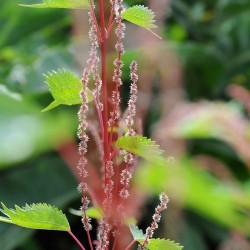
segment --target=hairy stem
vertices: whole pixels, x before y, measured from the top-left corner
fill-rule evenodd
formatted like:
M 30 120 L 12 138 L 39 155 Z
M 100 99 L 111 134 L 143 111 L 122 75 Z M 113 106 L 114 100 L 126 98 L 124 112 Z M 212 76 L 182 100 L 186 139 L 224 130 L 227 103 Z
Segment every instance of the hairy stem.
M 91 250 L 94 250 L 93 247 L 91 238 L 90 233 L 88 230 L 87 233 L 89 243 Z
M 115 124 L 114 120 L 111 125 L 111 129 L 109 139 L 109 145 L 108 143 L 109 147 L 109 151 L 111 148 L 113 137 L 113 132 Z M 117 111 L 118 107 L 118 103 L 115 103 L 114 109 L 114 113 Z M 119 91 L 118 87 L 119 89 L 118 83 L 116 83 L 115 90 L 117 94 Z M 118 52 L 118 60 L 122 59 L 121 58 L 121 54 L 122 53 Z
M 101 40 L 100 44 L 101 52 L 101 64 L 102 74 L 103 94 L 102 92 L 103 98 L 103 117 L 104 137 L 104 154 L 105 162 L 108 158 L 108 108 L 108 103 L 107 82 L 106 67 L 107 47 L 106 49 L 107 41 L 107 36 L 105 26 L 105 16 L 103 0 L 99 0 L 100 21 L 101 35 Z
M 91 12 L 91 16 L 92 14 L 93 19 L 97 32 L 98 39 L 100 42 L 101 38 L 101 32 L 100 32 L 97 20 L 96 21 L 95 9 L 94 5 L 93 0 L 90 0 Z

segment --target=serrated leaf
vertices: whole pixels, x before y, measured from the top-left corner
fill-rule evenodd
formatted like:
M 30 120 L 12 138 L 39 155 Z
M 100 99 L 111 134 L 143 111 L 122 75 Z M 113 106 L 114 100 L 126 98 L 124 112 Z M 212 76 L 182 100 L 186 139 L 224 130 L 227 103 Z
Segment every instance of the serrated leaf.
M 181 246 L 173 241 L 168 240 L 164 239 L 150 239 L 149 243 L 146 246 L 147 249 L 150 250 L 182 250 L 183 248 L 183 246 Z M 144 240 L 138 240 L 138 242 L 142 244 Z
M 37 4 L 30 4 L 32 5 L 24 4 L 19 4 L 19 5 L 24 7 L 41 8 L 57 8 L 76 9 L 89 9 L 90 5 L 88 0 L 43 0 L 43 3 Z
M 3 222 L 13 224 L 11 220 L 5 217 L 0 216 L 0 222 Z M 1 209 L 0 211 L 2 212 Z
M 159 149 L 159 145 L 155 144 L 155 142 L 145 137 L 136 135 L 137 136 L 123 136 L 117 139 L 116 146 L 117 147 L 127 151 L 139 156 L 149 161 L 153 161 L 158 160 L 162 162 L 166 161 L 164 157 L 162 155 L 163 151 Z
M 26 205 L 25 207 L 21 208 L 19 206 L 15 206 L 15 209 L 10 209 L 6 207 L 2 202 L 1 204 L 4 209 L 0 209 L 0 211 L 7 217 L 0 217 L 0 222 L 11 223 L 23 227 L 34 229 L 52 230 L 63 231 L 70 231 L 70 227 L 67 219 L 65 215 L 57 208 L 47 204 L 43 204 L 39 203 L 39 204 Z
M 88 217 L 95 219 L 101 219 L 103 217 L 103 213 L 101 209 L 102 208 L 96 207 L 91 207 L 89 208 L 88 208 L 86 213 Z M 82 217 L 83 215 L 83 211 L 79 210 L 76 210 L 71 208 L 70 210 L 69 210 L 71 214 Z
M 47 107 L 41 111 L 44 112 L 50 110 L 62 104 L 65 105 L 70 105 L 81 104 L 82 100 L 80 96 L 80 92 L 82 88 L 82 85 L 81 80 L 70 71 L 65 69 L 60 70 L 59 68 L 57 71 L 53 71 L 44 76 L 45 80 L 48 85 L 52 95 L 55 100 Z M 88 102 L 89 102 L 93 100 L 93 96 L 91 91 L 87 88 Z
M 155 22 L 154 18 L 155 16 L 153 12 L 153 11 L 142 5 L 136 5 L 130 8 L 129 8 L 122 13 L 122 18 L 130 22 L 142 27 L 146 29 L 150 29 L 158 27 L 153 23 Z
M 146 236 L 141 229 L 140 229 L 135 225 L 129 225 L 129 227 L 134 239 L 137 240 L 143 240 L 147 237 Z

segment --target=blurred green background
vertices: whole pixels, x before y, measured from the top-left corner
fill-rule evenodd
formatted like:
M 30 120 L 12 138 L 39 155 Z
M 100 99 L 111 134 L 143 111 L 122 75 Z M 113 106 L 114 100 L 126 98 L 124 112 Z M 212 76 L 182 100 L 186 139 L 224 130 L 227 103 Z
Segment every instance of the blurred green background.
M 153 1 L 147 2 L 161 16 L 159 23 L 162 41 L 153 40 L 151 45 L 136 39 L 133 29 L 128 24 L 127 51 L 123 61 L 128 62 L 135 56 L 142 65 L 139 73 L 142 79 L 140 83 L 139 108 L 145 122 L 144 128 L 147 135 L 152 135 L 167 153 L 175 157 L 175 162 L 164 169 L 144 163 L 140 165 L 135 177 L 135 186 L 147 191 L 148 197 L 140 224 L 143 229 L 150 223 L 152 213 L 157 201 L 157 194 L 166 189 L 171 201 L 157 236 L 174 239 L 184 245 L 186 250 L 250 250 L 250 181 L 249 177 L 250 163 L 250 135 L 249 131 L 250 95 L 248 91 L 250 87 L 250 0 L 158 0 L 158 4 L 162 3 L 162 9 Z M 42 74 L 57 68 L 66 68 L 77 72 L 79 65 L 76 55 L 75 42 L 79 24 L 73 13 L 65 10 L 36 10 L 21 8 L 16 0 L 0 1 L 0 178 L 0 201 L 11 207 L 15 204 L 21 205 L 34 202 L 45 202 L 53 204 L 64 210 L 79 237 L 83 236 L 79 219 L 69 214 L 68 207 L 80 207 L 80 197 L 76 190 L 77 182 L 67 164 L 62 160 L 60 155 L 69 142 L 76 140 L 77 122 L 77 107 L 60 107 L 47 113 L 39 112 L 53 100 L 43 80 Z M 33 231 L 0 223 L 0 250 L 79 249 L 70 239 L 62 233 Z M 126 0 L 126 5 L 141 4 L 145 1 Z M 129 95 L 125 77 L 124 96 Z M 153 70 L 153 75 L 147 75 L 148 69 Z M 26 0 L 25 3 L 33 3 L 36 1 Z M 124 76 L 128 76 L 127 67 Z

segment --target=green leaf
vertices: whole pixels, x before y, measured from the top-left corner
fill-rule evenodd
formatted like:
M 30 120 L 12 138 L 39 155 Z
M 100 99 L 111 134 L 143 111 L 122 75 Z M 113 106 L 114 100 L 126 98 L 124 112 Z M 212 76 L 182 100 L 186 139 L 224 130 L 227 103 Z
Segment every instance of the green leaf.
M 147 249 L 150 250 L 182 250 L 183 248 L 183 246 L 181 246 L 173 241 L 168 240 L 164 239 L 150 239 L 149 243 L 146 246 Z M 142 244 L 144 240 L 138 240 L 138 242 Z
M 134 239 L 138 241 L 139 240 L 144 240 L 146 237 L 142 230 L 141 230 L 135 225 L 129 225 L 129 227 Z
M 96 207 L 91 207 L 89 208 L 88 208 L 87 212 L 87 216 L 94 219 L 101 219 L 103 217 L 103 213 L 101 209 L 102 208 Z M 83 215 L 83 211 L 79 210 L 76 210 L 71 208 L 70 210 L 69 210 L 71 214 L 82 217 Z
M 0 217 L 0 221 L 3 222 L 13 224 L 11 220 L 5 217 L 1 216 Z M 1 208 L 0 211 L 2 212 Z
M 122 18 L 130 22 L 142 27 L 146 29 L 156 28 L 158 26 L 154 25 L 155 20 L 154 19 L 155 15 L 154 14 L 151 10 L 146 7 L 142 5 L 136 5 L 130 8 L 129 8 L 122 13 Z
M 123 136 L 117 139 L 116 146 L 117 147 L 127 151 L 139 156 L 149 161 L 154 161 L 156 160 L 165 162 L 165 158 L 162 155 L 163 151 L 159 149 L 159 145 L 155 144 L 155 142 L 148 138 L 136 135 L 137 136 Z
M 2 222 L 14 224 L 23 227 L 34 229 L 54 230 L 61 231 L 70 231 L 70 227 L 67 219 L 65 215 L 57 208 L 50 205 L 44 204 L 39 203 L 39 204 L 26 205 L 25 207 L 21 208 L 15 204 L 15 209 L 10 209 L 6 207 L 2 202 L 1 204 L 4 209 L 0 209 L 0 211 L 7 217 L 0 217 L 0 221 Z
M 61 104 L 66 105 L 70 105 L 81 104 L 82 100 L 80 96 L 80 92 L 82 88 L 82 85 L 81 80 L 70 71 L 65 69 L 60 70 L 59 68 L 57 71 L 53 71 L 47 75 L 44 75 L 45 80 L 49 87 L 52 95 L 55 100 L 47 107 L 41 111 L 44 112 L 50 110 L 60 105 Z M 87 88 L 88 102 L 89 102 L 93 100 L 93 96 L 91 91 Z
M 46 108 L 41 111 L 44 112 L 45 112 L 55 108 L 59 106 L 61 104 L 59 102 L 55 101 L 53 101 L 53 102 L 49 104 Z
M 5 168 L 15 166 L 15 164 L 19 163 L 50 150 L 54 150 L 55 146 L 59 147 L 68 141 L 71 137 L 75 135 L 75 128 L 77 125 L 77 121 L 73 119 L 75 115 L 65 110 L 61 110 L 55 114 L 50 113 L 42 114 L 40 112 L 42 108 L 33 98 L 29 98 L 29 95 L 23 96 L 21 100 L 14 98 L 14 99 L 7 94 L 3 94 L 0 89 L 0 139 L 5 142 L 0 144 L 0 171 Z M 19 202 L 14 199 L 17 204 L 24 204 L 26 201 L 28 204 L 40 202 L 40 199 L 29 200 L 25 199 Z M 0 193 L 0 200 L 4 202 L 3 197 Z M 18 140 L 13 134 L 18 134 Z M 44 202 L 51 202 L 46 200 L 41 200 Z M 57 126 L 53 125 L 58 122 Z
M 146 246 L 147 249 L 152 250 L 181 250 L 183 247 L 173 241 L 168 240 L 164 239 L 150 239 L 149 243 Z M 142 230 L 140 230 L 137 226 L 133 225 L 130 225 L 129 227 L 134 239 L 140 243 L 141 244 L 143 244 L 146 237 Z
M 33 4 L 29 5 L 25 4 L 19 4 L 19 5 L 24 7 L 41 8 L 58 8 L 75 9 L 85 9 L 90 7 L 89 1 L 87 0 L 43 0 L 43 3 L 37 4 Z
M 55 155 L 54 156 L 42 157 L 37 158 L 36 161 L 27 161 L 25 167 L 26 168 L 18 167 L 14 163 L 14 168 L 10 169 L 3 174 L 0 173 L 0 198 L 4 204 L 14 208 L 14 203 L 19 204 L 28 204 L 37 203 L 41 200 L 46 203 L 53 204 L 61 209 L 68 207 L 69 204 L 79 198 L 79 194 L 75 189 L 77 182 L 71 173 L 66 163 L 61 159 Z M 17 226 L 13 226 L 13 224 L 3 223 L 0 222 L 0 250 L 11 250 L 16 249 L 29 240 L 36 230 L 32 230 Z M 23 187 L 21 188 L 13 188 L 13 184 L 14 182 L 16 187 Z M 39 190 L 39 196 L 38 198 L 37 190 Z M 46 185 L 44 185 L 44 180 L 46 180 Z M 55 247 L 55 249 L 60 249 L 60 247 Z M 39 109 L 37 109 L 37 113 L 39 114 Z M 39 249 L 37 248 L 31 248 L 32 249 Z

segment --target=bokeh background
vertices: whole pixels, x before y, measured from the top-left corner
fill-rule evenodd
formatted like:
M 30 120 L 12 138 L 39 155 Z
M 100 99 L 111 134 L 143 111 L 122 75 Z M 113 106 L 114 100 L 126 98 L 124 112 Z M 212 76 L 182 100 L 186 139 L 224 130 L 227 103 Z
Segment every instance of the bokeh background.
M 129 83 L 128 63 L 135 57 L 139 63 L 139 85 L 138 116 L 143 122 L 144 134 L 153 138 L 165 150 L 170 162 L 163 170 L 156 162 L 154 166 L 141 162 L 135 175 L 134 185 L 148 195 L 141 216 L 140 226 L 143 230 L 149 224 L 160 192 L 166 190 L 171 200 L 157 236 L 170 238 L 179 242 L 185 246 L 184 250 L 249 250 L 250 222 L 250 134 L 249 130 L 250 98 L 250 0 L 155 0 L 142 1 L 127 0 L 125 5 L 148 4 L 155 12 L 159 28 L 154 31 L 163 38 L 157 38 L 149 32 L 128 24 L 126 34 L 126 53 L 123 59 L 127 64 L 124 71 L 123 102 L 124 107 L 128 97 Z M 34 202 L 45 202 L 56 205 L 65 211 L 75 232 L 81 238 L 83 234 L 79 218 L 72 215 L 68 212 L 69 207 L 78 208 L 81 200 L 76 189 L 77 181 L 74 175 L 75 171 L 70 163 L 74 162 L 77 125 L 77 107 L 60 107 L 46 113 L 39 112 L 51 102 L 52 98 L 44 81 L 42 74 L 57 68 L 66 68 L 76 72 L 80 77 L 88 52 L 87 27 L 86 23 L 87 11 L 47 10 L 26 9 L 18 6 L 19 0 L 1 0 L 0 5 L 0 201 L 11 207 L 15 204 L 21 205 Z M 65 233 L 34 231 L 0 223 L 0 250 L 79 249 Z M 25 0 L 25 3 L 35 3 L 40 1 Z M 110 62 L 112 62 L 112 49 L 110 48 Z

